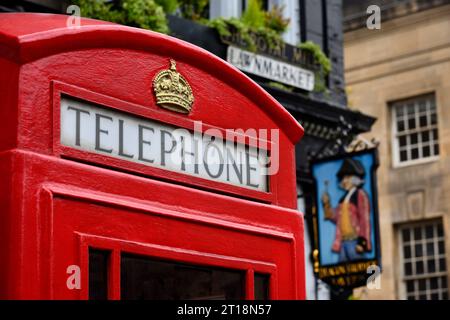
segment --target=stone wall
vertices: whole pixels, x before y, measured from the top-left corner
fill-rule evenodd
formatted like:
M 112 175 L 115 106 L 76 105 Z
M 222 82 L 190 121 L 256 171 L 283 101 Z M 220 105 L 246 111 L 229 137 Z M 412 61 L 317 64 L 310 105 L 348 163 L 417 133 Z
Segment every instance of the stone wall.
M 379 202 L 383 271 L 381 281 L 381 290 L 360 290 L 356 295 L 360 295 L 364 298 L 383 299 L 402 299 L 400 288 L 402 284 L 400 277 L 399 248 L 396 230 L 398 226 L 406 222 L 417 221 L 439 217 L 443 219 L 446 242 L 447 266 L 450 259 L 450 95 L 450 4 L 412 14 L 382 23 L 382 30 L 360 29 L 346 33 L 344 39 L 345 72 L 350 105 L 378 119 L 366 138 L 374 137 L 380 141 L 380 166 L 378 173 Z M 392 157 L 392 134 L 390 102 L 427 93 L 435 93 L 438 121 L 440 154 L 438 159 L 430 162 L 394 168 Z

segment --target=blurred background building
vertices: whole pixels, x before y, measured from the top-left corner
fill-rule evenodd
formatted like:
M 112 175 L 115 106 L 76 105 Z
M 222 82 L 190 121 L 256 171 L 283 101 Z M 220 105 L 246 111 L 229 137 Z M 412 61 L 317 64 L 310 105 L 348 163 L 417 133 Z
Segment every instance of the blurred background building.
M 359 290 L 356 296 L 372 299 L 448 299 L 450 237 L 450 151 L 450 1 L 376 1 L 344 0 L 345 54 L 345 73 L 350 105 L 378 119 L 367 137 L 376 137 L 380 142 L 380 166 L 378 174 L 379 205 L 383 270 L 380 290 Z M 366 28 L 367 13 L 365 8 L 374 4 L 379 5 L 381 12 L 381 30 L 372 30 Z

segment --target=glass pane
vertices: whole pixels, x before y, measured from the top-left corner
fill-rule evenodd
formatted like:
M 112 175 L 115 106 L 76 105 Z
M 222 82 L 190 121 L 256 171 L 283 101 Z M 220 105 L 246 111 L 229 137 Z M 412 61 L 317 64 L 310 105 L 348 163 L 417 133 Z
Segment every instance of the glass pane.
M 431 112 L 435 112 L 436 108 L 435 99 L 434 101 L 434 97 L 435 96 L 431 97 L 428 99 L 429 101 L 428 100 L 429 104 L 429 109 Z
M 414 290 L 414 280 L 408 280 L 410 281 L 406 281 L 407 292 L 409 293 L 414 292 L 415 288 Z
M 419 118 L 419 126 L 422 127 L 426 127 L 427 125 L 427 116 L 425 115 L 421 115 Z
M 427 300 L 427 298 L 425 294 L 421 294 L 419 297 L 419 300 Z
M 430 281 L 430 289 L 437 289 L 438 287 L 438 278 L 431 278 Z
M 413 103 L 411 103 L 406 106 L 408 115 L 410 117 L 414 117 L 415 109 L 415 107 Z
M 418 143 L 418 134 L 416 133 L 412 134 L 411 133 L 410 139 L 412 145 L 413 143 L 413 145 Z
M 420 149 L 416 148 L 413 148 L 411 151 L 411 156 L 412 160 L 418 159 L 419 157 L 419 152 L 418 150 Z
M 424 266 L 423 261 L 417 261 L 416 264 L 416 274 L 423 274 L 424 272 Z
M 437 117 L 436 113 L 433 113 L 431 116 L 431 124 L 433 125 L 437 123 Z
M 435 264 L 435 260 L 433 259 L 429 260 L 427 262 L 428 273 L 432 273 L 436 271 Z
M 443 227 L 441 223 L 440 222 L 437 226 L 437 232 L 439 237 L 442 237 L 443 235 Z
M 254 279 L 254 292 L 255 300 L 268 300 L 269 298 L 269 281 L 270 277 L 269 275 L 259 274 L 255 274 Z
M 419 282 L 419 290 L 421 291 L 425 291 L 426 289 L 426 280 L 424 279 L 420 279 Z
M 416 227 L 415 229 L 414 227 L 414 239 L 416 240 L 420 240 L 422 238 L 421 231 L 422 231 L 420 227 Z
M 426 112 L 426 101 L 424 100 L 420 100 L 419 103 L 419 112 L 421 113 Z
M 413 295 L 408 295 L 407 299 L 410 300 L 415 300 L 415 296 Z
M 427 248 L 427 255 L 430 256 L 434 256 L 434 244 L 433 242 L 429 242 L 429 244 L 428 242 L 426 246 Z
M 397 131 L 399 132 L 403 132 L 405 130 L 404 121 L 402 120 L 400 121 L 398 121 L 397 124 Z
M 406 136 L 400 136 L 399 139 L 399 143 L 400 147 L 402 147 L 406 146 L 407 141 L 406 140 Z
M 421 133 L 422 137 L 420 138 L 422 138 L 422 142 L 428 142 L 430 138 L 429 131 L 426 131 Z
M 405 275 L 412 275 L 412 264 L 410 263 L 405 263 Z
M 403 229 L 402 232 L 403 242 L 409 242 L 410 240 L 410 230 L 408 229 Z
M 438 293 L 435 293 L 431 294 L 431 300 L 439 300 L 439 294 Z
M 426 238 L 433 238 L 433 234 L 434 226 L 432 225 L 428 225 L 427 227 L 426 225 L 425 232 L 426 234 Z
M 415 247 L 415 256 L 417 257 L 421 257 L 423 255 L 422 244 L 416 244 Z
M 448 284 L 447 279 L 447 278 L 448 277 L 445 276 L 441 277 L 441 288 L 446 289 Z
M 415 129 L 416 127 L 416 123 L 415 118 L 411 118 L 413 119 L 408 119 L 408 129 L 411 130 Z
M 396 107 L 396 113 L 397 117 L 400 117 L 404 115 L 404 111 L 403 106 L 400 106 Z
M 440 260 L 439 258 L 439 267 L 440 271 L 444 272 L 445 270 L 446 272 L 446 262 L 445 258 L 441 258 Z
M 432 130 L 432 133 L 433 139 L 435 142 L 438 141 L 439 137 L 438 136 L 438 131 L 439 130 L 436 129 Z
M 213 267 L 207 267 L 191 265 L 175 262 L 161 261 L 139 256 L 124 254 L 121 259 L 121 298 L 125 300 L 159 300 L 206 299 L 210 300 L 241 299 L 245 298 L 244 292 L 245 274 L 244 272 Z
M 407 158 L 407 152 L 408 151 L 404 150 L 400 152 L 400 161 L 405 161 L 409 160 Z
M 423 157 L 429 157 L 430 155 L 430 147 L 431 146 L 427 145 L 423 147 L 422 152 L 423 153 Z
M 439 155 L 439 146 L 440 145 L 436 144 L 434 146 L 434 155 Z
M 438 254 L 445 254 L 445 248 L 444 241 L 439 241 L 438 244 Z
M 101 250 L 89 249 L 89 300 L 107 300 L 108 296 L 108 270 L 109 252 Z
M 407 246 L 404 246 L 404 258 L 407 259 L 411 258 L 411 247 L 409 245 L 405 245 Z

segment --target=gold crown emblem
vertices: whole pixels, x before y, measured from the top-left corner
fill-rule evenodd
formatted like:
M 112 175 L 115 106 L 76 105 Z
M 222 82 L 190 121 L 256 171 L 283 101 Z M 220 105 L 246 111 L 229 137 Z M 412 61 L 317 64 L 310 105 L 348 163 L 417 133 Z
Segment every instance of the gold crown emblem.
M 156 98 L 156 103 L 162 107 L 174 111 L 184 113 L 190 113 L 194 99 L 191 87 L 184 77 L 176 70 L 176 62 L 170 58 L 170 69 L 160 71 L 155 77 L 153 81 L 153 87 Z

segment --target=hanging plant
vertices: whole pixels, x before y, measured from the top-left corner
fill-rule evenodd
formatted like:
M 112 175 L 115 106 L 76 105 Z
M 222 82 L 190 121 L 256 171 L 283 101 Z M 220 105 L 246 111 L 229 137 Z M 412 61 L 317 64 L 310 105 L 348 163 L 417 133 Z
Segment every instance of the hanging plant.
M 216 29 L 222 39 L 223 40 L 235 33 L 239 34 L 242 41 L 241 45 L 247 49 L 252 52 L 256 51 L 256 44 L 252 36 L 250 28 L 240 19 L 232 17 L 233 18 L 218 18 L 208 21 L 207 24 L 209 26 Z
M 153 0 L 160 6 L 161 6 L 165 13 L 169 14 L 173 14 L 178 8 L 179 7 L 179 3 L 178 0 Z
M 267 12 L 265 14 L 265 27 L 271 30 L 272 30 L 278 34 L 283 34 L 287 29 L 289 25 L 290 21 L 290 19 L 288 19 L 284 18 L 283 13 L 285 6 L 273 5 L 271 9 Z
M 179 6 L 179 8 L 183 17 L 194 21 L 203 21 L 205 20 L 207 16 L 205 11 L 209 2 L 209 0 L 178 0 Z
M 291 92 L 295 91 L 294 90 L 294 87 L 287 85 L 284 84 L 279 82 L 269 81 L 271 82 L 267 82 L 268 85 L 274 88 L 275 88 L 286 91 Z
M 323 70 L 325 76 L 329 74 L 331 70 L 331 62 L 330 60 L 325 54 L 322 50 L 319 45 L 311 41 L 307 41 L 305 42 L 300 44 L 299 47 L 300 48 L 307 51 L 311 52 L 314 58 L 314 61 L 319 65 L 320 65 Z
M 307 41 L 300 44 L 298 48 L 311 52 L 314 58 L 314 62 L 319 65 L 319 69 L 315 71 L 315 83 L 314 92 L 327 92 L 326 80 L 326 76 L 331 72 L 331 62 L 329 58 L 325 54 L 322 50 L 319 45 L 311 41 Z
M 288 21 L 286 20 L 274 22 L 278 17 L 273 16 L 280 13 L 276 10 L 282 10 L 279 8 L 267 14 L 262 8 L 259 0 L 249 0 L 247 8 L 241 17 L 242 18 L 217 18 L 207 22 L 208 26 L 215 28 L 218 32 L 222 39 L 229 37 L 234 33 L 238 34 L 242 41 L 241 46 L 250 51 L 256 51 L 257 48 L 255 38 L 259 36 L 264 38 L 270 48 L 272 49 L 280 45 L 283 41 L 281 35 L 287 27 Z M 284 27 L 279 24 L 280 22 Z
M 248 0 L 247 7 L 245 11 L 243 13 L 241 19 L 244 24 L 250 28 L 257 29 L 265 27 L 265 13 L 264 11 L 259 0 Z

